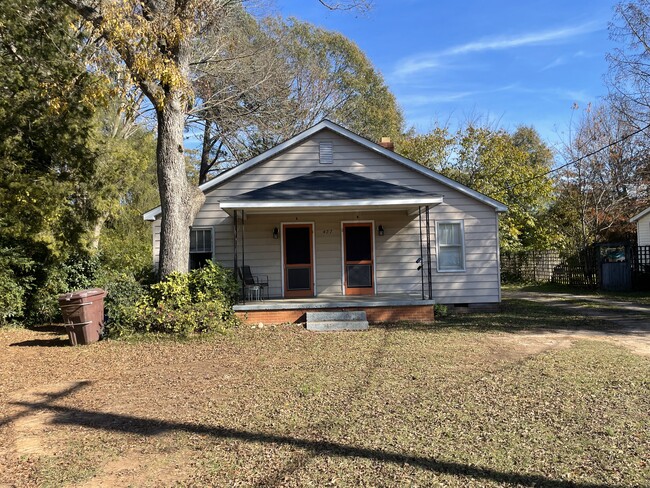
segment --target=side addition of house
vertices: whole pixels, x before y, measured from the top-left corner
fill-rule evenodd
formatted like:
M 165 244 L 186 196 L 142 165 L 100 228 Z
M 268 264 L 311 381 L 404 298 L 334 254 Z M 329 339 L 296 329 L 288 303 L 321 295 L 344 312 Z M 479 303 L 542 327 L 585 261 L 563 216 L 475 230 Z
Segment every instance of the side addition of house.
M 361 299 L 379 306 L 450 304 L 492 304 L 500 302 L 498 215 L 507 210 L 503 204 L 443 176 L 394 152 L 388 143 L 377 144 L 326 120 L 270 150 L 220 175 L 201 186 L 207 197 L 191 228 L 190 268 L 207 259 L 265 279 L 264 302 L 248 304 L 248 311 L 270 312 L 271 304 L 281 303 L 304 310 L 312 303 L 339 308 L 354 307 Z M 161 211 L 158 207 L 143 216 L 153 224 L 154 264 L 158 261 Z

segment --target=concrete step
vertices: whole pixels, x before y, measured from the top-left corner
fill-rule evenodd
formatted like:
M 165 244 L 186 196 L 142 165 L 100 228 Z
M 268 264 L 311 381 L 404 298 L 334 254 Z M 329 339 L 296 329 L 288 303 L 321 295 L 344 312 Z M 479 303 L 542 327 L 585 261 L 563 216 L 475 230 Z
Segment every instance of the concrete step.
M 306 329 L 314 331 L 326 331 L 349 330 L 368 330 L 368 323 L 365 311 L 342 311 L 340 312 L 306 312 Z
M 367 320 L 365 311 L 323 311 L 319 312 L 306 312 L 306 321 L 323 322 L 350 321 L 363 321 Z
M 348 330 L 352 331 L 367 330 L 369 326 L 368 321 L 332 321 L 328 322 L 307 322 L 306 329 L 313 331 L 333 331 Z

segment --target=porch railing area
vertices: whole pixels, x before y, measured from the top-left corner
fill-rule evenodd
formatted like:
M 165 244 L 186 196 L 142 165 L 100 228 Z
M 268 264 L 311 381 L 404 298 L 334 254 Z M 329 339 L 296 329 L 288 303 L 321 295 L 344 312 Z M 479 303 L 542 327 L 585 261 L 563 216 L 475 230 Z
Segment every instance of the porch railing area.
M 267 281 L 263 283 L 252 282 L 244 276 L 244 269 L 249 268 L 246 264 L 246 234 L 244 230 L 246 218 L 245 210 L 233 210 L 232 216 L 233 228 L 233 255 L 232 271 L 241 287 L 241 300 L 243 304 L 251 300 L 264 299 L 275 299 L 279 297 L 268 294 L 272 284 Z M 430 206 L 418 206 L 417 211 L 417 217 L 419 245 L 419 255 L 412 265 L 417 267 L 420 289 L 420 299 L 424 301 L 433 301 L 432 255 L 431 226 Z M 348 284 L 352 283 L 356 287 L 366 286 L 371 280 L 372 273 L 371 266 L 363 263 L 345 263 L 348 280 Z M 305 274 L 309 276 L 293 276 L 298 280 L 311 279 L 311 273 Z M 304 268 L 289 269 L 293 273 L 304 273 Z M 278 233 L 274 231 L 274 239 Z M 255 269 L 251 272 L 255 276 Z M 256 289 L 259 284 L 260 290 Z

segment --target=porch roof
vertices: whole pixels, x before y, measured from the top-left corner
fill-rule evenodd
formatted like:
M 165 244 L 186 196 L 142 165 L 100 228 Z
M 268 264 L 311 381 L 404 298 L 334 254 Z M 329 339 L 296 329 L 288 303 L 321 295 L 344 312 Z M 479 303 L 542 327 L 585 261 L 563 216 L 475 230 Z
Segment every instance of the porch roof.
M 441 195 L 427 193 L 414 189 L 337 170 L 331 171 L 316 171 L 236 196 L 220 202 L 221 208 L 227 211 L 238 210 L 245 210 L 249 213 L 274 213 L 284 211 L 311 211 L 319 209 L 348 210 L 363 208 L 392 210 L 409 209 L 419 206 L 440 204 L 443 200 Z

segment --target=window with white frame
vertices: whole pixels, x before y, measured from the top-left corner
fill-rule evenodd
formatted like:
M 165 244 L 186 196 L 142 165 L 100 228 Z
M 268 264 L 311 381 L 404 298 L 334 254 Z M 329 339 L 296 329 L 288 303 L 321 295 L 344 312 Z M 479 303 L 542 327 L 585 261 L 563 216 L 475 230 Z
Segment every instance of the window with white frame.
M 436 228 L 437 260 L 437 267 L 438 271 L 465 271 L 464 245 L 464 229 L 462 221 L 436 221 Z
M 212 260 L 213 254 L 213 249 L 212 228 L 192 228 L 190 231 L 190 244 L 189 267 L 190 270 L 197 269 L 203 267 L 207 262 Z

